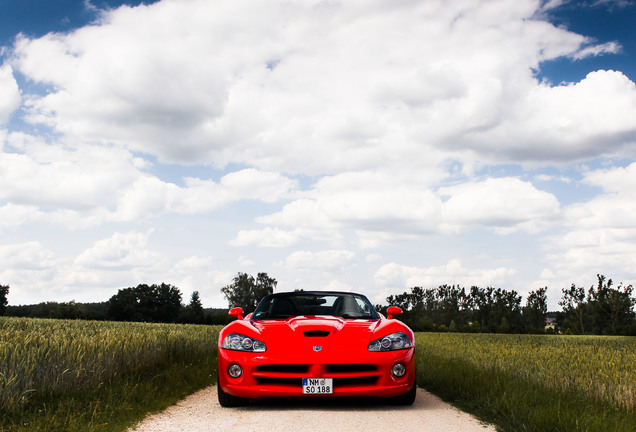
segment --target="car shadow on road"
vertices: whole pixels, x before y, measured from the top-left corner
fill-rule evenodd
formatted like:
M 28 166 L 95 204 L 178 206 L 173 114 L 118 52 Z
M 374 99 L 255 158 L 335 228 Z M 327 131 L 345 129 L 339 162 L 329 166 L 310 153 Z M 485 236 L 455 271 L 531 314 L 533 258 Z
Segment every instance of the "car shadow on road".
M 379 398 L 350 398 L 340 397 L 336 398 L 322 397 L 292 398 L 277 398 L 257 400 L 251 400 L 244 406 L 234 409 L 249 411 L 270 411 L 275 410 L 288 411 L 386 411 L 425 410 L 430 395 L 424 391 L 420 389 L 413 405 L 405 406 L 392 404 L 390 400 L 386 400 Z

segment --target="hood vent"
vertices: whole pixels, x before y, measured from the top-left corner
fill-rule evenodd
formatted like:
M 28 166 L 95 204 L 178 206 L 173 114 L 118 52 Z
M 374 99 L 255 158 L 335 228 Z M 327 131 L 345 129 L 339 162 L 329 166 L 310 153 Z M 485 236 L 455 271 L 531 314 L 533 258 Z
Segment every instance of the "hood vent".
M 329 335 L 331 331 L 321 330 L 308 330 L 310 331 L 305 331 L 304 334 L 307 337 L 325 337 Z

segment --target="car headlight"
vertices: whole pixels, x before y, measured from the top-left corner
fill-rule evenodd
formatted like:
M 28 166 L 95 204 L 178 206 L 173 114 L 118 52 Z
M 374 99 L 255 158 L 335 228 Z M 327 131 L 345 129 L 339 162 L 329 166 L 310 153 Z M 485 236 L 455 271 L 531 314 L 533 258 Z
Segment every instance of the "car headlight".
M 375 340 L 369 343 L 368 348 L 369 351 L 377 352 L 399 350 L 409 348 L 413 346 L 412 342 L 406 334 L 402 332 L 396 332 Z
M 265 343 L 238 333 L 231 333 L 224 337 L 222 344 L 222 348 L 227 349 L 240 351 L 255 352 L 266 352 L 266 347 Z

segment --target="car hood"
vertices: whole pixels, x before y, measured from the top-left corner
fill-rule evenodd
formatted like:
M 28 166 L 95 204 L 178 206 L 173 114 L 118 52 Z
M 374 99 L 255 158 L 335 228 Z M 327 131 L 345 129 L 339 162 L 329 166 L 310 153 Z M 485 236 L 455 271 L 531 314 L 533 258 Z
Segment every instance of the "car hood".
M 345 319 L 340 317 L 322 316 L 298 316 L 282 320 L 257 320 L 250 322 L 262 336 L 263 340 L 269 348 L 281 344 L 287 345 L 291 344 L 298 345 L 306 344 L 323 345 L 345 345 L 350 347 L 358 345 L 366 349 L 380 320 L 358 319 Z

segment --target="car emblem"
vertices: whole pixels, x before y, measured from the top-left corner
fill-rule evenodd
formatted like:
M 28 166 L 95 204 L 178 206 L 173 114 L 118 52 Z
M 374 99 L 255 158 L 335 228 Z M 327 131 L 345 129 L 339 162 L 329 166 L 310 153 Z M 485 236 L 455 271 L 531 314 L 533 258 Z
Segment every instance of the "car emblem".
M 316 352 L 318 352 L 322 350 L 322 346 L 313 346 L 313 350 Z

